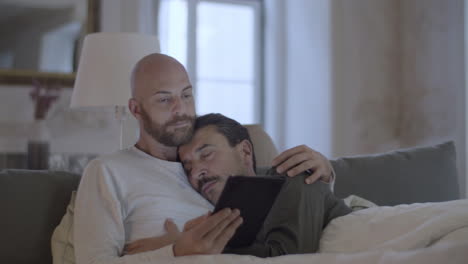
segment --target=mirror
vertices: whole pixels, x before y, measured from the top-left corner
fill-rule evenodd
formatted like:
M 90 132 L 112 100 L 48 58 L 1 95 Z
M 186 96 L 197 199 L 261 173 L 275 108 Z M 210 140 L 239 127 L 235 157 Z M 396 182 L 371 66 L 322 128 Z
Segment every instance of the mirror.
M 99 14 L 99 0 L 1 0 L 0 5 L 0 34 L 2 38 L 0 45 L 0 84 L 17 85 L 31 84 L 35 82 L 57 84 L 72 88 L 79 59 L 79 53 L 83 38 L 86 34 L 98 31 Z

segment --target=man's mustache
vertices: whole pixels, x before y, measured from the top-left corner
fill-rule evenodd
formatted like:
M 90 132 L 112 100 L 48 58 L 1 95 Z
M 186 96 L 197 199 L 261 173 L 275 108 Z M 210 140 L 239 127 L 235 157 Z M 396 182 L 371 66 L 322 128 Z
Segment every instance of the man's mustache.
M 184 121 L 188 121 L 192 123 L 194 122 L 195 118 L 195 117 L 187 115 L 180 115 L 182 116 L 177 116 L 173 119 L 165 123 L 165 126 L 168 126 L 176 124 L 178 122 Z
M 198 181 L 198 184 L 197 189 L 199 193 L 202 193 L 202 188 L 204 185 L 205 184 L 212 181 L 216 181 L 219 180 L 220 177 L 218 176 L 206 176 L 208 177 L 204 177 Z

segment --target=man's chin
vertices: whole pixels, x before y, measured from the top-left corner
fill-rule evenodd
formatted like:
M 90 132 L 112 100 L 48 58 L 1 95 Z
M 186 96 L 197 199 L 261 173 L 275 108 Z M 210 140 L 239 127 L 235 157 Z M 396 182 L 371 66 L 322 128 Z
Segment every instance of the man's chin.
M 172 133 L 169 137 L 166 137 L 171 139 L 167 140 L 161 140 L 164 145 L 173 147 L 177 147 L 184 144 L 188 143 L 191 139 L 191 135 L 188 134 L 188 133 L 174 132 L 176 133 Z
M 217 203 L 217 200 L 208 198 L 206 198 L 214 207 Z
M 214 197 L 213 193 L 210 190 L 208 193 L 202 192 L 201 193 L 202 196 L 211 203 L 211 204 L 216 205 L 217 202 L 219 197 Z
M 214 205 L 216 205 L 219 199 L 220 195 L 221 194 L 217 194 L 213 193 L 208 199 L 207 197 L 208 201 L 209 201 Z
M 192 130 L 189 127 L 185 128 L 176 128 L 172 134 L 174 141 L 175 142 L 176 142 L 178 146 L 190 142 L 190 141 L 192 137 Z

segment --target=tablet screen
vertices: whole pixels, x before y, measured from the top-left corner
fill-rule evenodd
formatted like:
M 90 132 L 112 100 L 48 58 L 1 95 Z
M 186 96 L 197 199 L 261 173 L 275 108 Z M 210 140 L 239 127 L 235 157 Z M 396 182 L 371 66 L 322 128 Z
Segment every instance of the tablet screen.
M 242 224 L 228 243 L 227 246 L 232 248 L 249 246 L 254 240 L 278 195 L 285 180 L 285 177 L 240 176 L 229 177 L 217 203 L 214 210 L 214 213 L 224 208 L 239 209 L 243 220 Z

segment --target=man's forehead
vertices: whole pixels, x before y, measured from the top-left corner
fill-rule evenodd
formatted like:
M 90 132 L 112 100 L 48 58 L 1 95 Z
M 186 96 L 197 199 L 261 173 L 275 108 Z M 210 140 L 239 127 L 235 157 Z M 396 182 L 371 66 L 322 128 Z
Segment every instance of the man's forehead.
M 135 92 L 142 97 L 147 97 L 152 95 L 158 92 L 173 93 L 179 93 L 186 88 L 190 86 L 191 88 L 191 84 L 187 74 L 184 68 L 182 67 L 171 66 L 167 67 L 143 67 L 135 72 Z
M 214 125 L 211 125 L 201 128 L 194 132 L 194 134 L 190 142 L 184 145 L 180 146 L 179 150 L 182 152 L 194 152 L 196 151 L 202 146 L 210 143 L 216 139 L 219 133 Z
M 152 89 L 151 94 L 148 96 L 152 96 L 160 94 L 164 95 L 165 94 L 177 94 L 186 92 L 190 92 L 192 91 L 192 87 L 190 83 L 187 83 L 187 84 L 176 86 L 178 87 L 164 86 L 159 86 Z

